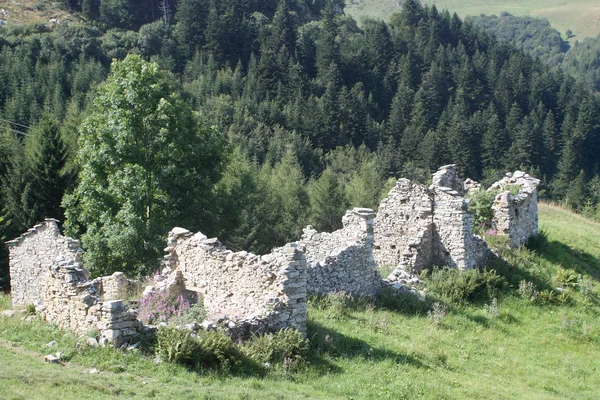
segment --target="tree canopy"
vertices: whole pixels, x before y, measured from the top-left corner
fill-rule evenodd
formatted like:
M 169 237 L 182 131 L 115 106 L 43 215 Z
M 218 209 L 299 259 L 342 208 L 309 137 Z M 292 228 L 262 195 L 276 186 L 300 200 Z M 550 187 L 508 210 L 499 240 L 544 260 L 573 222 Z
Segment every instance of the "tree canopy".
M 146 274 L 155 266 L 159 247 L 164 241 L 166 232 L 174 225 L 183 225 L 197 230 L 212 219 L 210 207 L 212 187 L 217 180 L 221 170 L 224 143 L 221 136 L 211 128 L 204 126 L 180 97 L 172 92 L 157 64 L 144 61 L 138 56 L 128 56 L 122 61 L 114 61 L 108 79 L 98 90 L 92 113 L 83 122 L 79 139 L 79 151 L 76 159 L 80 169 L 78 183 L 73 193 L 65 198 L 67 231 L 72 234 L 80 234 L 86 251 L 87 264 L 93 273 L 107 272 L 114 268 Z

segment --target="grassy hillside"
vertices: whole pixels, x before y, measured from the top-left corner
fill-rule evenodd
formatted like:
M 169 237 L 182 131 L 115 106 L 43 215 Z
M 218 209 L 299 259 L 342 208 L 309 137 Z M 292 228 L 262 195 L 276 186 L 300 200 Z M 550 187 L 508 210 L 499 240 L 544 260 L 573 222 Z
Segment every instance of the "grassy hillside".
M 8 26 L 17 26 L 32 23 L 37 23 L 51 25 L 50 20 L 55 18 L 59 23 L 77 20 L 78 18 L 66 11 L 60 2 L 44 0 L 10 0 L 8 1 L 2 1 L 0 7 L 6 13 L 0 13 L 0 19 L 6 22 Z
M 599 292 L 600 254 L 599 225 L 554 206 L 540 204 L 540 226 L 544 234 L 532 248 L 503 252 L 509 262 L 498 267 L 508 284 L 503 291 L 478 302 L 457 304 L 437 299 L 446 309 L 445 317 L 440 306 L 429 315 L 405 298 L 395 302 L 351 301 L 341 295 L 310 303 L 309 310 L 309 337 L 311 344 L 305 364 L 277 364 L 268 369 L 234 373 L 192 370 L 180 366 L 154 363 L 151 356 L 137 351 L 128 352 L 80 347 L 71 335 L 36 321 L 27 322 L 17 317 L 0 319 L 0 398 L 21 399 L 51 398 L 74 399 L 101 398 L 220 398 L 293 399 L 304 398 L 399 399 L 403 398 L 450 399 L 477 398 L 577 399 L 596 398 L 600 388 L 600 311 Z M 47 365 L 42 362 L 42 355 L 59 350 L 68 362 L 64 365 Z M 534 283 L 541 294 L 532 301 L 528 292 L 517 289 L 523 279 Z M 9 297 L 0 298 L 0 309 L 8 308 Z M 550 290 L 559 285 L 564 286 L 566 295 Z M 45 345 L 53 339 L 59 343 L 50 349 Z M 88 373 L 92 367 L 100 369 L 101 375 Z
M 593 0 L 474 0 L 467 1 L 459 0 L 420 0 L 424 4 L 435 4 L 438 9 L 447 9 L 463 17 L 484 14 L 488 15 L 499 14 L 504 11 L 518 16 L 527 15 L 535 17 L 547 18 L 555 29 L 562 33 L 564 38 L 566 29 L 571 29 L 576 36 L 572 39 L 582 39 L 588 37 L 595 37 L 600 34 L 600 2 Z M 371 16 L 385 19 L 393 12 L 399 10 L 399 5 L 403 2 L 396 0 L 346 0 L 346 12 L 356 17 L 365 16 Z

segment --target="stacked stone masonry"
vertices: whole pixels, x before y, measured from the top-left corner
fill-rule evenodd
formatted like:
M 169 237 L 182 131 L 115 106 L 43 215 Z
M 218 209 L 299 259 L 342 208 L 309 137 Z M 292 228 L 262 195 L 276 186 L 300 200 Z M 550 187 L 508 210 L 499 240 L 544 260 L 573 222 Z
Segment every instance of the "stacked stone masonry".
M 405 179 L 398 180 L 395 186 L 381 203 L 374 223 L 375 247 L 375 258 L 378 264 L 395 268 L 387 280 L 394 281 L 405 271 L 418 272 L 431 265 L 445 265 L 463 270 L 485 265 L 493 256 L 484 239 L 473 233 L 473 215 L 469 208 L 469 202 L 464 194 L 472 194 L 481 189 L 481 185 L 469 179 L 463 183 L 458 176 L 454 165 L 447 165 L 439 169 L 433 176 L 432 183 L 428 188 L 423 185 L 413 183 Z M 537 195 L 536 188 L 539 181 L 522 172 L 516 171 L 495 184 L 488 190 L 499 190 L 493 206 L 494 218 L 493 223 L 499 234 L 507 235 L 512 247 L 520 246 L 532 237 L 537 236 Z M 508 188 L 514 190 L 516 186 L 519 192 L 513 196 Z
M 472 232 L 473 217 L 466 196 L 482 189 L 477 182 L 460 180 L 453 165 L 447 165 L 435 173 L 429 187 L 401 178 L 381 203 L 376 215 L 372 210 L 356 208 L 343 217 L 343 228 L 332 233 L 318 232 L 308 226 L 299 241 L 274 250 L 266 255 L 229 251 L 217 239 L 176 227 L 169 233 L 162 271 L 148 291 L 171 289 L 187 295 L 200 293 L 208 318 L 206 322 L 225 323 L 231 334 L 241 338 L 260 332 L 295 328 L 306 334 L 306 296 L 310 293 L 346 292 L 361 296 L 376 294 L 387 285 L 397 289 L 415 280 L 410 274 L 432 265 L 445 265 L 460 269 L 470 269 L 486 263 L 493 255 L 483 239 Z M 121 273 L 89 280 L 81 260 L 82 252 L 77 241 L 61 235 L 56 220 L 47 219 L 8 244 L 10 251 L 10 270 L 13 305 L 20 308 L 33 303 L 45 319 L 83 335 L 96 330 L 101 341 L 119 344 L 127 342 L 148 329 L 136 317 L 137 313 L 119 298 L 139 291 L 141 282 L 129 280 Z M 499 234 L 507 235 L 511 246 L 519 246 L 538 234 L 537 219 L 537 179 L 518 171 L 493 184 L 489 190 L 499 191 L 493 205 L 493 225 Z M 396 268 L 385 281 L 381 277 L 377 266 Z
M 375 213 L 372 209 L 356 208 L 351 211 L 347 211 L 342 220 L 343 228 L 332 233 L 323 232 L 319 233 L 310 226 L 304 229 L 304 233 L 297 246 L 305 252 L 308 268 L 307 292 L 315 294 L 325 294 L 335 292 L 346 292 L 361 296 L 374 295 L 381 290 L 383 283 L 373 256 L 373 220 Z
M 235 252 L 228 250 L 215 238 L 208 238 L 201 233 L 194 234 L 182 228 L 175 228 L 170 232 L 164 265 L 175 274 L 181 274 L 184 280 L 186 289 L 196 291 L 202 294 L 208 320 L 215 321 L 226 319 L 246 331 L 243 336 L 262 331 L 274 331 L 285 328 L 294 328 L 306 334 L 306 260 L 302 252 L 293 243 L 276 249 L 269 254 L 259 256 L 245 251 Z
M 100 340 L 118 344 L 126 342 L 138 335 L 141 325 L 137 319 L 134 311 L 128 309 L 122 301 L 103 301 L 101 297 L 101 280 L 115 281 L 108 277 L 92 281 L 88 281 L 88 272 L 82 267 L 81 256 L 82 252 L 77 241 L 61 235 L 56 220 L 47 219 L 42 223 L 37 225 L 18 238 L 7 243 L 10 250 L 10 268 L 13 306 L 20 307 L 34 304 L 44 319 L 82 335 L 88 334 L 92 331 L 97 333 Z M 113 284 L 114 290 L 121 290 Z
M 530 238 L 534 238 L 538 236 L 538 219 L 537 196 L 537 187 L 540 181 L 521 171 L 517 171 L 513 174 L 509 173 L 501 180 L 493 184 L 488 190 L 495 190 L 500 192 L 496 197 L 492 207 L 494 216 L 492 224 L 499 234 L 507 235 L 509 239 L 509 245 L 514 248 L 519 247 L 526 243 Z

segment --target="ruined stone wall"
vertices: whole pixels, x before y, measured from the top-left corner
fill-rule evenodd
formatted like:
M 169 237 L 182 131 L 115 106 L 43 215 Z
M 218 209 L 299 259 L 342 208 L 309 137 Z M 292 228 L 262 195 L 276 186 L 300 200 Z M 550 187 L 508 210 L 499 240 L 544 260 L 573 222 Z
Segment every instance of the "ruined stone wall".
M 127 278 L 123 272 L 116 272 L 112 274 L 113 275 L 101 277 L 94 279 L 100 297 L 104 300 L 114 300 L 126 298 L 130 298 L 134 294 L 140 291 L 142 287 L 142 282 L 138 280 L 132 280 Z
M 517 171 L 513 174 L 509 173 L 501 180 L 493 184 L 488 190 L 499 190 L 500 192 L 495 199 L 492 208 L 494 213 L 494 217 L 492 223 L 493 228 L 497 230 L 498 234 L 507 235 L 509 239 L 509 245 L 513 248 L 520 247 L 530 239 L 538 236 L 538 218 L 537 195 L 537 187 L 540 181 L 521 171 Z
M 78 241 L 61 235 L 56 220 L 49 219 L 35 226 L 17 239 L 7 242 L 10 252 L 9 261 L 12 291 L 13 306 L 20 307 L 33 303 L 44 319 L 61 327 L 70 329 L 81 335 L 87 334 L 91 331 L 96 331 L 99 335 L 100 340 L 119 344 L 127 341 L 136 336 L 142 325 L 136 319 L 135 313 L 129 311 L 121 301 L 103 302 L 100 297 L 102 281 L 117 282 L 114 278 L 105 277 L 94 281 L 88 281 L 88 272 L 82 267 L 81 256 L 82 252 Z M 111 286 L 118 291 L 118 283 Z
M 470 269 L 483 265 L 491 258 L 491 253 L 483 238 L 474 234 L 472 229 L 473 221 L 473 215 L 469 208 L 469 204 L 467 200 L 452 189 L 444 187 L 434 187 L 434 220 L 437 237 L 434 243 L 433 256 L 434 264 L 445 265 L 463 270 Z
M 134 311 L 129 309 L 122 300 L 110 301 L 101 301 L 96 287 L 93 282 L 88 281 L 86 271 L 73 265 L 56 265 L 51 269 L 50 274 L 46 287 L 46 300 L 38 308 L 43 318 L 61 327 L 69 329 L 81 335 L 88 335 L 93 332 L 97 333 L 100 343 L 109 342 L 118 345 L 128 342 L 140 334 L 142 325 Z
M 269 254 L 259 256 L 245 251 L 235 252 L 226 249 L 216 238 L 210 239 L 200 233 L 195 234 L 180 228 L 176 228 L 170 232 L 165 265 L 175 273 L 181 273 L 185 281 L 186 289 L 202 292 L 205 309 L 209 320 L 217 320 L 226 318 L 238 324 L 249 325 L 249 329 L 257 331 L 263 330 L 272 331 L 288 327 L 306 332 L 306 260 L 302 252 L 293 245 L 275 249 Z
M 433 208 L 431 193 L 424 185 L 417 184 L 403 178 L 398 180 L 386 198 L 380 203 L 377 214 L 374 220 L 374 256 L 378 265 L 395 267 L 401 263 L 412 266 L 416 264 L 428 264 L 432 259 L 418 250 L 420 248 L 427 248 L 432 240 Z
M 6 243 L 9 247 L 10 253 L 10 272 L 13 306 L 20 307 L 39 302 L 45 299 L 46 292 L 45 288 L 51 267 L 55 265 L 64 265 L 73 262 L 81 266 L 81 254 L 78 241 L 63 237 L 60 233 L 56 219 L 46 219 L 43 223 L 37 224 L 19 237 Z
M 373 295 L 379 292 L 383 285 L 373 254 L 373 218 L 376 214 L 370 209 L 356 208 L 351 211 L 347 211 L 342 220 L 343 228 L 331 233 L 324 232 L 320 233 L 310 227 L 304 228 L 304 233 L 297 245 L 305 252 L 308 268 L 307 289 L 309 293 L 324 294 L 343 291 L 360 296 Z
M 404 271 L 419 272 L 424 268 L 434 265 L 445 265 L 460 269 L 470 269 L 488 262 L 492 254 L 484 240 L 472 232 L 473 215 L 469 209 L 469 202 L 464 196 L 465 191 L 476 189 L 477 184 L 471 180 L 467 187 L 458 176 L 454 165 L 448 165 L 440 168 L 432 177 L 432 185 L 428 188 L 423 185 L 413 183 L 405 179 L 398 180 L 386 199 L 381 202 L 375 221 L 375 256 L 378 264 L 396 267 L 387 280 L 393 281 L 402 275 Z

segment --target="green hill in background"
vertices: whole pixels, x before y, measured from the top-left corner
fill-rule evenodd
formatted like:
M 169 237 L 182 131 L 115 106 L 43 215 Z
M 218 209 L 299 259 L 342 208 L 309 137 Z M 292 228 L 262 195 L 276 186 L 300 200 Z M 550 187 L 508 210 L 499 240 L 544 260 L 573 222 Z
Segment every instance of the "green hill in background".
M 439 10 L 446 9 L 456 13 L 462 17 L 471 16 L 500 14 L 505 11 L 518 16 L 529 16 L 547 18 L 555 29 L 563 34 L 569 29 L 576 35 L 573 39 L 580 40 L 589 37 L 596 37 L 600 32 L 600 3 L 592 0 L 522 0 L 518 1 L 510 0 L 472 0 L 468 1 L 458 0 L 422 0 L 423 4 L 431 5 L 435 4 Z M 367 16 L 387 19 L 391 13 L 400 11 L 401 0 L 347 0 L 345 12 L 356 17 Z

